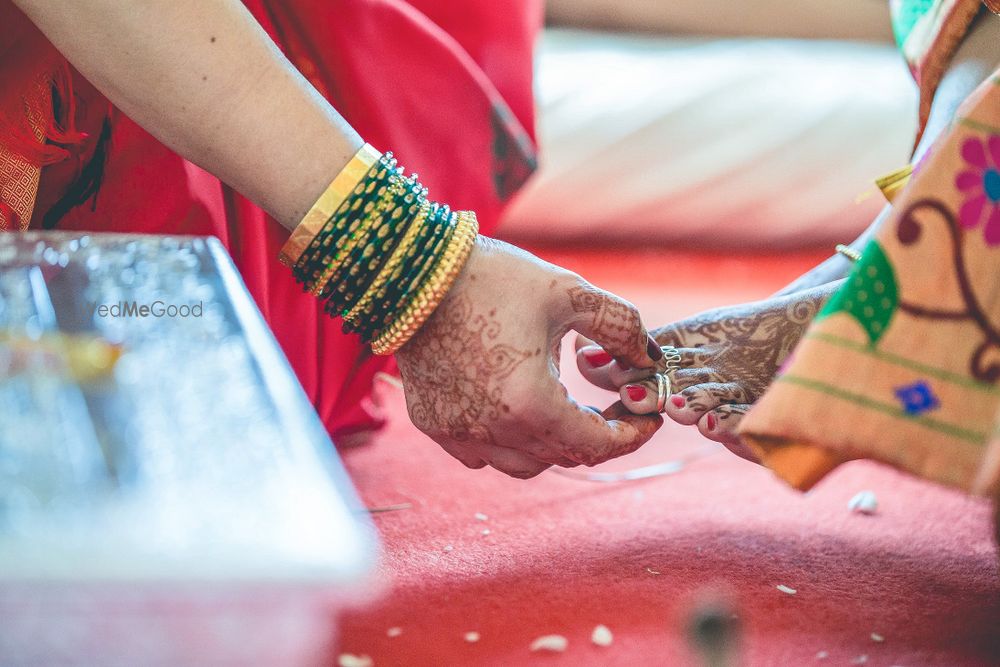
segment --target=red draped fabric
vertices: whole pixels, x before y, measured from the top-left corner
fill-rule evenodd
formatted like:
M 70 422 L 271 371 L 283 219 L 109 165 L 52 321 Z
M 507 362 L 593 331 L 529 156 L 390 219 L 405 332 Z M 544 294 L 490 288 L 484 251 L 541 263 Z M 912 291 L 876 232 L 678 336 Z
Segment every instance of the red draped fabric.
M 369 142 L 381 150 L 392 150 L 408 170 L 417 172 L 433 198 L 476 211 L 485 234 L 494 229 L 501 209 L 534 168 L 532 85 L 532 46 L 542 20 L 541 0 L 499 3 L 488 0 L 413 0 L 244 0 L 247 7 L 293 63 Z M 374 374 L 391 368 L 391 360 L 373 358 L 355 337 L 340 333 L 340 322 L 325 315 L 315 299 L 305 295 L 276 257 L 288 233 L 261 209 L 164 146 L 112 106 L 77 73 L 73 72 L 75 123 L 87 137 L 69 146 L 69 157 L 43 169 L 31 227 L 54 224 L 58 229 L 218 236 L 228 248 L 247 285 L 323 421 L 333 433 L 344 435 L 378 425 L 378 412 L 367 402 Z M 3 47 L 31 29 L 8 0 L 0 0 L 0 84 L 12 79 Z M 82 180 L 93 180 L 95 158 L 104 161 L 96 196 L 78 192 Z M 42 38 L 31 46 L 40 59 L 50 48 Z M 2 84 L 0 98 L 26 94 Z M 268 156 L 246 155 L 246 160 L 266 160 Z

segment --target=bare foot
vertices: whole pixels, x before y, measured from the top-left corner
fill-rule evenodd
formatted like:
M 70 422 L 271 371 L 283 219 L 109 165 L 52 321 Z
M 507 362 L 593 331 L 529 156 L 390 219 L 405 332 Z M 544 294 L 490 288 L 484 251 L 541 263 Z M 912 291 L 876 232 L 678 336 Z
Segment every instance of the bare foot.
M 720 443 L 744 458 L 755 460 L 736 434 L 743 416 L 765 391 L 826 300 L 840 285 L 839 281 L 792 294 L 708 311 L 653 331 L 653 335 L 659 344 L 677 347 L 681 357 L 679 369 L 673 372 L 673 394 L 667 401 L 664 412 L 675 421 L 684 425 L 696 424 L 704 436 Z M 623 404 L 634 413 L 647 414 L 655 411 L 657 395 L 656 383 L 649 378 L 649 371 L 625 368 L 588 340 L 578 342 L 577 361 L 581 373 L 595 385 L 620 393 Z

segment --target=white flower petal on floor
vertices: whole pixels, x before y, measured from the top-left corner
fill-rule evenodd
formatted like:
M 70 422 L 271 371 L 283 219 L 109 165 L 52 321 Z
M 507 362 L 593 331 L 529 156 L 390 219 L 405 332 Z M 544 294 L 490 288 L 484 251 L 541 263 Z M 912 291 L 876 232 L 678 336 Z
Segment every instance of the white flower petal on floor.
M 539 651 L 564 652 L 568 646 L 568 641 L 565 636 L 553 634 L 551 635 L 544 635 L 537 638 L 530 644 L 530 650 L 534 652 Z
M 604 625 L 597 625 L 592 632 L 591 641 L 596 645 L 604 647 L 610 646 L 613 641 L 613 637 L 612 633 L 608 627 Z

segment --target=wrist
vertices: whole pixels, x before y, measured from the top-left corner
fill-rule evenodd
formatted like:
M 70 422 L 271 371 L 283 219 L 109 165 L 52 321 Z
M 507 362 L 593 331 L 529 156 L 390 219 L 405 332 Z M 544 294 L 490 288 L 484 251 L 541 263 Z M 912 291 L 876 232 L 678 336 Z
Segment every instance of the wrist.
M 412 176 L 407 177 L 390 153 L 382 155 L 366 144 L 349 162 L 293 231 L 278 258 L 292 269 L 297 280 L 314 296 L 325 302 L 325 311 L 332 316 L 343 318 L 345 331 L 357 332 L 376 354 L 391 354 L 405 343 L 427 319 L 459 277 L 473 249 L 479 228 L 474 212 L 457 212 L 427 199 L 427 190 Z
M 829 258 L 798 278 L 775 294 L 775 296 L 785 296 L 830 283 L 845 278 L 849 273 L 853 265 L 851 261 L 842 255 L 838 254 Z

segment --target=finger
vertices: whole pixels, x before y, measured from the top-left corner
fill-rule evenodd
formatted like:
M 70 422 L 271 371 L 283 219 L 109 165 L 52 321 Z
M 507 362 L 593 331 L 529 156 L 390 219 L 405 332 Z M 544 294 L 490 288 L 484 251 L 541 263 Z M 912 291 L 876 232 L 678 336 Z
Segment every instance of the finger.
M 578 334 L 575 341 L 575 349 L 579 350 L 583 347 L 595 345 L 594 341 L 580 334 Z
M 641 416 L 630 414 L 620 403 L 616 403 L 599 415 L 579 405 L 571 398 L 552 409 L 548 431 L 556 436 L 551 436 L 553 445 L 560 448 L 565 457 L 589 466 L 632 452 L 646 442 L 663 422 L 659 415 Z
M 581 374 L 590 382 L 596 386 L 616 393 L 622 385 L 649 377 L 652 369 L 641 369 L 623 368 L 612 356 L 599 346 L 589 346 L 580 349 L 577 353 L 577 366 Z
M 658 384 L 655 378 L 648 378 L 643 380 L 626 384 L 622 386 L 619 393 L 621 402 L 628 411 L 634 414 L 643 415 L 657 412 L 658 390 Z
M 558 461 L 552 461 L 553 465 L 564 468 L 572 468 L 577 467 L 581 465 L 579 462 L 568 459 L 568 458 L 563 457 Z
M 646 415 L 636 415 L 627 410 L 620 401 L 610 405 L 601 415 L 611 424 L 627 424 L 636 434 L 638 440 L 627 449 L 621 450 L 614 455 L 619 456 L 630 453 L 649 441 L 662 425 L 664 420 L 660 414 Z
M 611 381 L 609 373 L 611 365 L 615 362 L 613 357 L 599 346 L 592 345 L 577 349 L 576 357 L 577 367 L 583 377 L 596 386 L 611 391 L 617 391 L 618 386 Z
M 722 444 L 733 453 L 742 458 L 757 463 L 761 463 L 738 435 L 738 427 L 744 416 L 750 409 L 751 405 L 724 405 L 706 413 L 698 423 L 699 431 L 706 437 Z
M 526 478 L 536 475 L 542 470 L 537 470 L 539 461 L 546 465 L 540 469 L 554 465 L 565 467 L 575 467 L 579 464 L 558 454 L 544 443 L 532 438 L 526 439 L 518 438 L 516 450 L 506 446 L 490 445 L 481 443 L 461 442 L 446 440 L 441 443 L 442 448 L 469 468 L 477 469 L 490 465 L 512 476 Z M 515 454 L 522 453 L 527 456 L 514 456 L 510 452 Z
M 691 425 L 699 421 L 704 414 L 720 406 L 730 404 L 747 404 L 749 400 L 746 392 L 738 383 L 705 383 L 688 387 L 672 395 L 665 404 L 665 412 L 673 420 L 684 425 Z
M 456 443 L 451 441 L 439 442 L 439 444 L 446 452 L 469 468 L 476 469 L 484 467 L 487 463 L 475 451 L 466 444 Z
M 599 346 L 591 345 L 579 349 L 577 353 L 577 365 L 580 372 L 589 382 L 601 388 L 617 392 L 623 385 L 643 380 L 651 376 L 651 369 L 638 369 L 623 366 Z M 655 372 L 669 372 L 672 379 L 677 369 L 699 367 L 708 361 L 708 353 L 696 348 L 678 348 L 677 350 L 681 357 L 679 363 L 671 369 L 667 369 L 667 360 L 663 358 L 655 364 Z
M 527 437 L 514 433 L 513 437 L 507 438 L 500 436 L 497 440 L 496 446 L 516 451 L 525 454 L 529 457 L 548 464 L 563 467 L 576 467 L 578 463 L 562 455 L 560 448 L 553 446 L 549 443 L 533 437 Z M 488 447 L 483 456 L 488 459 L 492 453 Z
M 624 365 L 636 368 L 651 368 L 662 356 L 659 346 L 648 334 L 635 307 L 621 298 L 592 286 L 581 279 L 578 284 L 567 291 L 569 325 L 581 334 L 591 339 Z
M 551 466 L 551 464 L 538 460 L 522 452 L 502 446 L 490 447 L 484 457 L 490 466 L 512 477 L 526 479 L 536 476 Z

